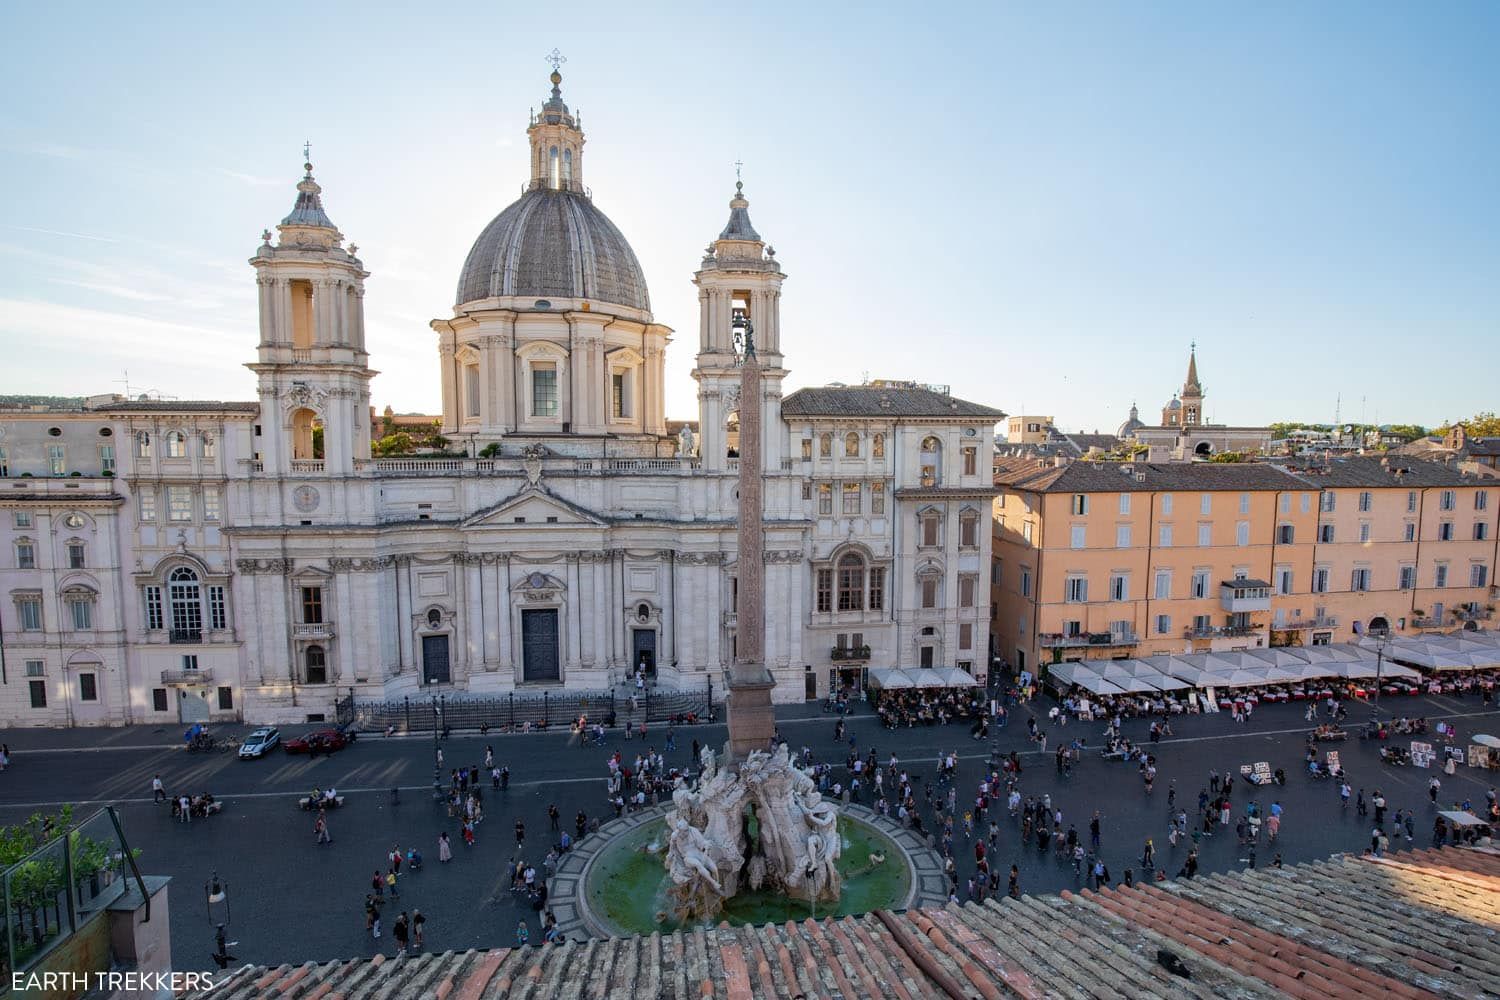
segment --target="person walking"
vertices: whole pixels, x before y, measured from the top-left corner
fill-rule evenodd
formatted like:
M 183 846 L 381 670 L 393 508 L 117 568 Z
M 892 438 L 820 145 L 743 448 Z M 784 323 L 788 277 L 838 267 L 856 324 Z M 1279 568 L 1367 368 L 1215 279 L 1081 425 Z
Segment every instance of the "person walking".
M 400 896 L 398 889 L 398 874 L 394 869 L 386 873 L 384 880 L 386 888 L 391 898 L 398 899 Z
M 411 923 L 412 944 L 416 950 L 422 949 L 424 945 L 425 917 L 420 910 L 413 909 Z
M 365 907 L 366 927 L 371 933 L 373 939 L 380 939 L 380 922 L 379 911 L 373 895 L 367 894 Z
M 560 829 L 559 822 L 560 816 L 560 812 L 555 804 L 549 804 L 548 809 L 548 814 L 551 832 L 557 833 Z
M 187 795 L 181 795 L 178 801 L 181 819 L 180 821 L 184 823 L 190 823 L 191 817 L 191 801 Z
M 1429 779 L 1428 788 L 1428 792 L 1430 801 L 1434 807 L 1436 806 L 1439 792 L 1441 788 L 1441 780 L 1435 775 Z
M 1101 817 L 1099 812 L 1096 810 L 1091 818 L 1089 826 L 1090 830 L 1090 840 L 1092 849 L 1097 852 L 1100 846 L 1100 832 L 1101 826 L 1100 821 Z
M 374 874 L 371 885 L 374 891 L 374 894 L 377 900 L 383 901 L 384 895 L 385 880 L 382 874 L 377 870 Z
M 332 843 L 325 812 L 321 809 L 314 825 L 315 839 L 315 845 L 320 846 Z
M 408 920 L 406 912 L 402 911 L 394 921 L 392 931 L 396 942 L 398 954 L 404 954 L 408 947 Z
M 153 801 L 156 804 L 166 801 L 167 796 L 160 775 L 156 774 L 152 779 Z
M 438 859 L 440 863 L 446 863 L 452 860 L 451 846 L 448 835 L 445 830 L 438 834 Z
M 524 820 L 517 819 L 515 825 L 515 835 L 517 851 L 524 850 L 525 830 Z

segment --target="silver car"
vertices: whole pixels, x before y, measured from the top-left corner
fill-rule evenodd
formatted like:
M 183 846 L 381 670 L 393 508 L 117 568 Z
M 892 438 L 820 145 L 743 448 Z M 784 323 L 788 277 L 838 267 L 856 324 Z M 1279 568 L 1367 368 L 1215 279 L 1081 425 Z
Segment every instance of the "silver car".
M 239 749 L 239 759 L 251 759 L 260 757 L 280 743 L 280 733 L 275 727 L 262 727 L 249 734 L 242 743 Z

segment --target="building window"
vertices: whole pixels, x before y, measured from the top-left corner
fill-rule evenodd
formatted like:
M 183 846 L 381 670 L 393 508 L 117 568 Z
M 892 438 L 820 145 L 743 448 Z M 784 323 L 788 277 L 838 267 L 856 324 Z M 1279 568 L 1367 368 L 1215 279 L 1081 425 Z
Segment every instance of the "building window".
M 46 682 L 42 680 L 30 680 L 29 683 L 30 704 L 31 708 L 36 709 L 46 708 L 47 704 L 46 697 Z
M 821 458 L 831 458 L 833 437 L 831 433 L 824 432 L 819 438 L 819 454 Z
M 170 522 L 190 522 L 193 516 L 192 491 L 190 487 L 182 486 L 172 486 L 167 488 L 168 517 Z
M 201 445 L 201 457 L 205 459 L 214 459 L 216 456 L 216 438 L 211 434 L 203 434 L 200 439 Z
M 159 630 L 163 628 L 163 608 L 161 586 L 145 586 L 143 590 L 143 604 L 145 611 L 145 629 L 150 630 Z
M 29 540 L 17 540 L 15 547 L 16 551 L 17 565 L 18 569 L 34 569 L 36 565 L 34 544 Z
M 1159 526 L 1159 547 L 1166 548 L 1172 547 L 1173 541 L 1173 526 L 1169 524 L 1163 524 Z
M 480 366 L 476 363 L 463 365 L 463 384 L 465 399 L 465 417 L 478 419 L 480 415 L 481 396 L 480 389 Z
M 153 711 L 158 712 L 165 712 L 169 711 L 168 692 L 166 688 L 152 688 Z
M 0 448 L 0 478 L 8 477 L 9 474 L 7 454 L 4 448 Z
M 156 501 L 154 490 L 148 488 L 140 490 L 139 497 L 139 520 L 144 523 L 153 523 L 157 520 Z
M 26 596 L 18 599 L 17 604 L 20 626 L 22 631 L 42 631 L 42 604 L 40 596 Z
M 180 668 L 184 671 L 195 671 L 199 669 L 199 663 L 197 654 L 184 654 L 180 656 Z
M 1159 571 L 1155 575 L 1154 597 L 1159 600 L 1170 599 L 1171 595 L 1171 590 L 1172 574 L 1168 571 Z
M 1118 525 L 1117 532 L 1116 547 L 1124 549 L 1131 547 L 1132 530 L 1130 525 Z
M 959 624 L 959 648 L 962 650 L 971 650 L 973 647 L 973 624 L 965 622 Z
M 1440 495 L 1440 510 L 1445 511 L 1450 511 L 1455 509 L 1456 505 L 1456 491 L 1451 490 L 1443 490 Z
M 1122 515 L 1129 515 L 1131 512 L 1131 495 L 1128 493 L 1121 493 L 1119 496 L 1119 513 Z
M 801 456 L 803 461 L 810 461 L 812 458 L 812 443 L 811 439 L 803 439 L 801 443 Z
M 1404 565 L 1399 568 L 1398 586 L 1400 590 L 1409 590 L 1414 589 L 1415 585 L 1416 571 L 1415 567 L 1410 565 Z
M 1129 578 L 1127 574 L 1112 574 L 1110 580 L 1110 601 L 1121 602 L 1129 600 Z
M 1280 595 L 1289 595 L 1293 592 L 1294 580 L 1294 574 L 1292 569 L 1288 567 L 1278 567 L 1275 572 L 1276 592 Z
M 1418 504 L 1418 494 L 1416 490 L 1412 490 L 1407 492 L 1407 501 L 1406 506 L 1407 512 L 1416 512 Z
M 98 702 L 97 675 L 92 672 L 83 672 L 78 675 L 79 687 L 79 699 L 83 702 Z
M 1205 570 L 1196 570 L 1193 575 L 1191 583 L 1191 598 L 1196 599 L 1203 599 L 1208 597 L 1209 581 L 1209 572 Z
M 1439 539 L 1444 541 L 1453 540 L 1454 536 L 1454 525 L 1452 521 L 1441 521 L 1439 527 Z
M 1030 597 L 1032 589 L 1032 577 L 1030 568 L 1022 567 L 1020 575 L 1020 592 L 1023 597 Z
M 1086 528 L 1082 525 L 1073 525 L 1070 529 L 1070 547 L 1074 549 L 1082 549 L 1086 547 Z
M 1205 493 L 1200 496 L 1200 512 L 1203 516 L 1212 513 L 1212 494 Z
M 306 586 L 301 588 L 301 603 L 302 623 L 307 624 L 323 624 L 322 588 L 315 586 Z
M 1335 539 L 1335 526 L 1332 523 L 1320 525 L 1318 539 L 1319 543 L 1332 543 Z
M 1294 525 L 1288 524 L 1280 524 L 1277 530 L 1277 540 L 1279 544 L 1293 544 L 1295 537 Z
M 29 511 L 16 511 L 13 515 L 13 526 L 18 529 L 22 529 L 31 528 L 33 524 L 32 515 Z
M 1071 513 L 1076 516 L 1083 516 L 1088 514 L 1089 508 L 1089 496 L 1086 494 L 1073 494 L 1071 504 Z
M 1236 523 L 1236 546 L 1248 546 L 1250 539 L 1250 526 L 1249 522 L 1241 521 Z
M 919 457 L 920 475 L 920 485 L 924 487 L 932 487 L 941 485 L 942 479 L 942 444 L 935 436 L 928 436 L 921 444 Z
M 960 546 L 966 548 L 973 548 L 978 547 L 978 532 L 979 516 L 971 510 L 960 514 Z
M 941 545 L 940 534 L 940 516 L 934 512 L 921 516 L 921 547 L 935 547 Z
M 1159 634 L 1168 634 L 1171 630 L 1171 619 L 1170 615 L 1160 614 L 1156 616 L 1156 632 Z
M 1484 588 L 1487 584 L 1487 566 L 1484 564 L 1471 564 L 1471 570 L 1470 587 L 1477 588 Z
M 1161 512 L 1165 515 L 1171 515 L 1173 511 L 1173 496 L 1170 494 L 1165 494 L 1161 496 Z
M 845 516 L 861 514 L 862 505 L 861 498 L 861 485 L 856 482 L 847 482 L 842 485 L 841 493 L 842 499 L 842 511 Z
M 1474 540 L 1487 540 L 1488 536 L 1488 522 L 1479 521 L 1474 523 L 1473 532 Z
M 1478 490 L 1474 495 L 1474 510 L 1486 510 L 1488 494 L 1487 490 Z
M 865 565 L 863 559 L 856 553 L 847 553 L 839 559 L 837 566 L 838 572 L 838 611 L 858 611 L 863 609 L 865 584 Z
M 1313 593 L 1326 593 L 1329 589 L 1329 569 L 1325 567 L 1319 567 L 1314 569 L 1311 589 Z
M 135 445 L 136 457 L 144 459 L 149 459 L 152 455 L 152 448 L 151 437 L 148 432 L 142 431 L 135 434 Z
M 231 711 L 234 709 L 232 687 L 228 686 L 221 686 L 217 688 L 217 695 L 218 707 L 220 711 Z
M 1352 571 L 1351 578 L 1351 590 L 1357 592 L 1364 592 L 1370 590 L 1371 571 L 1367 568 L 1357 568 Z
M 1033 543 L 1034 529 L 1033 521 L 1023 521 L 1022 528 L 1023 542 L 1028 546 Z
M 958 576 L 958 588 L 959 606 L 963 608 L 970 608 L 974 606 L 974 597 L 976 582 L 975 576 L 968 574 Z
M 43 660 L 25 660 L 25 672 L 27 677 L 41 677 L 45 675 L 45 664 Z
M 871 496 L 871 513 L 877 515 L 881 515 L 885 513 L 885 494 L 884 483 L 880 481 L 871 482 L 870 488 Z
M 833 570 L 829 569 L 819 569 L 816 573 L 816 608 L 819 613 L 826 613 L 832 611 Z
M 1358 496 L 1358 512 L 1369 512 L 1372 508 L 1373 494 L 1369 491 L 1361 491 Z
M 622 370 L 613 372 L 611 378 L 611 402 L 612 414 L 615 419 L 625 420 L 630 418 L 632 414 L 631 383 L 631 372 Z
M 1250 513 L 1251 497 L 1249 493 L 1239 493 L 1239 513 L 1244 514 Z
M 66 474 L 65 448 L 61 445 L 48 445 L 48 453 L 49 473 L 54 476 L 62 476 Z
M 325 651 L 321 645 L 310 645 L 305 652 L 305 684 L 323 684 L 327 682 L 327 677 Z
M 227 612 L 224 586 L 211 586 L 207 588 L 209 609 L 210 629 L 221 630 L 227 628 Z
M 860 454 L 860 442 L 859 435 L 854 432 L 848 432 L 844 438 L 844 457 L 849 458 L 858 458 Z
M 1359 527 L 1359 542 L 1364 543 L 1369 542 L 1371 537 L 1371 523 L 1368 521 L 1361 521 Z
M 872 458 L 877 459 L 883 459 L 885 456 L 885 435 L 878 433 L 872 436 Z
M 1416 522 L 1409 521 L 1404 523 L 1404 541 L 1409 542 L 1415 541 L 1416 537 Z
M 83 542 L 69 542 L 66 547 L 69 569 L 85 569 L 86 550 Z
M 1065 600 L 1070 603 L 1082 603 L 1087 601 L 1088 593 L 1087 578 L 1083 576 L 1068 576 L 1065 582 Z
M 1434 574 L 1434 588 L 1445 588 L 1448 584 L 1448 565 L 1445 563 L 1439 563 L 1435 565 Z
M 98 452 L 100 457 L 101 475 L 111 475 L 115 472 L 116 468 L 115 450 L 114 445 L 99 445 Z
M 1198 538 L 1197 543 L 1199 547 L 1210 547 L 1212 544 L 1212 526 L 1208 523 L 1200 523 L 1197 527 Z
M 973 446 L 967 446 L 962 449 L 963 475 L 972 476 L 977 474 L 977 448 Z
M 70 618 L 73 629 L 79 631 L 92 629 L 92 614 L 93 602 L 91 597 L 83 594 L 68 596 L 67 602 Z
M 204 487 L 203 496 L 204 518 L 205 522 L 219 522 L 221 518 L 221 495 L 218 487 Z
M 173 430 L 167 433 L 165 437 L 165 457 L 175 459 L 186 458 L 186 437 L 182 432 Z
M 932 609 L 938 607 L 938 591 L 939 581 L 936 575 L 926 575 L 919 580 L 920 594 L 920 606 L 924 609 Z
M 818 513 L 821 515 L 832 515 L 832 484 L 824 483 L 818 485 Z
M 868 611 L 883 611 L 884 599 L 884 589 L 885 569 L 881 567 L 871 567 L 868 572 L 869 576 Z
M 1336 495 L 1331 491 L 1323 491 L 1320 496 L 1320 510 L 1323 512 L 1333 512 L 1336 508 Z
M 171 572 L 168 581 L 168 597 L 170 608 L 172 632 L 184 641 L 200 641 L 202 628 L 202 604 L 200 587 L 196 573 L 187 567 L 179 567 Z
M 532 417 L 555 418 L 559 412 L 558 379 L 557 365 L 552 362 L 535 362 L 531 364 Z

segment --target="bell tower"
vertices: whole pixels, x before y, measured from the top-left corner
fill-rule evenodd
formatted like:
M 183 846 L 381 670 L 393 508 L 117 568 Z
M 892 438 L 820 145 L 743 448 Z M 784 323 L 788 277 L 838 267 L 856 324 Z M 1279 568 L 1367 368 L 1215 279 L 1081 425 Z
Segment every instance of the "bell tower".
M 728 422 L 750 401 L 741 400 L 736 337 L 748 324 L 753 327 L 756 351 L 760 364 L 761 451 L 765 470 L 778 471 L 785 456 L 786 441 L 780 417 L 781 385 L 787 374 L 780 348 L 779 293 L 785 276 L 771 248 L 766 245 L 751 223 L 742 182 L 737 181 L 727 225 L 708 247 L 693 280 L 699 288 L 700 318 L 700 348 L 692 375 L 699 385 L 700 425 L 699 453 L 704 471 L 726 471 L 729 446 Z
M 1198 377 L 1196 362 L 1196 342 L 1190 346 L 1190 359 L 1186 379 L 1181 393 L 1182 413 L 1182 426 L 1197 426 L 1203 423 L 1203 406 L 1204 392 Z
M 356 461 L 370 456 L 369 382 L 376 373 L 368 368 L 363 310 L 365 272 L 353 246 L 343 248 L 343 237 L 325 213 L 306 147 L 304 170 L 293 209 L 278 225 L 275 244 L 268 229 L 250 263 L 256 270 L 259 295 L 260 338 L 257 361 L 246 366 L 257 374 L 262 420 L 258 457 L 265 471 L 279 475 L 351 475 Z

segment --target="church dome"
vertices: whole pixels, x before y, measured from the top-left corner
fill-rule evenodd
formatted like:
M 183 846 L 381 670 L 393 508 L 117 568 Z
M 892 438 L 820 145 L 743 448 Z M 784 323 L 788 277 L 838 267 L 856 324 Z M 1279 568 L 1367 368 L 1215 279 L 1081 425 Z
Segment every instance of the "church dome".
M 479 235 L 464 264 L 457 290 L 457 304 L 498 296 L 578 298 L 650 312 L 649 296 L 645 279 L 635 253 L 617 227 L 583 193 L 535 186 L 498 215 Z
M 1131 437 L 1135 431 L 1142 429 L 1145 425 L 1139 418 L 1138 406 L 1132 404 L 1128 419 L 1119 426 L 1116 436 L 1123 439 Z

